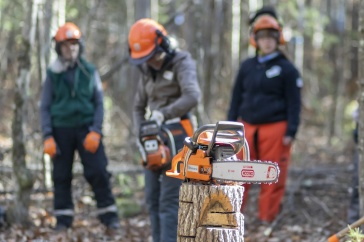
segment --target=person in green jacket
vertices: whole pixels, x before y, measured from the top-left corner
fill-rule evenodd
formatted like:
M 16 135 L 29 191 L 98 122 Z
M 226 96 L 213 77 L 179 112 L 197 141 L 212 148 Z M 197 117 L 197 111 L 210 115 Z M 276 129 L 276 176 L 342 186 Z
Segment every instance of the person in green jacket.
M 43 85 L 40 108 L 42 133 L 44 140 L 44 152 L 52 158 L 53 164 L 54 201 L 54 214 L 57 220 L 55 230 L 64 230 L 72 226 L 74 214 L 74 208 L 71 191 L 72 169 L 75 151 L 79 154 L 83 165 L 85 178 L 92 188 L 97 202 L 97 216 L 106 227 L 108 233 L 113 233 L 120 227 L 116 207 L 109 180 L 110 174 L 106 168 L 108 162 L 102 141 L 103 105 L 103 95 L 101 81 L 95 66 L 85 60 L 81 56 L 83 49 L 81 31 L 75 24 L 68 22 L 59 28 L 54 38 L 56 43 L 55 47 L 58 57 L 48 68 L 46 79 Z

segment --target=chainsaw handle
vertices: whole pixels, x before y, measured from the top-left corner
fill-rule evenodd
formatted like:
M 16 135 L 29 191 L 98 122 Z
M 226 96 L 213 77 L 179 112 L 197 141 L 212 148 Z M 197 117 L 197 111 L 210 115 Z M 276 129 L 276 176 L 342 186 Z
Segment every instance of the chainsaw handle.
M 210 156 L 210 153 L 215 143 L 215 139 L 218 131 L 221 130 L 225 130 L 240 131 L 243 133 L 242 135 L 244 136 L 244 126 L 243 124 L 238 122 L 224 121 L 218 121 L 216 124 L 211 141 L 208 146 L 208 148 L 206 152 L 207 155 Z M 245 145 L 245 136 L 244 138 L 244 147 Z
M 195 143 L 197 142 L 198 138 L 200 135 L 202 133 L 208 130 L 214 130 L 214 129 L 216 125 L 214 124 L 207 124 L 197 129 L 192 137 L 192 142 Z
M 219 121 L 215 124 L 207 124 L 197 129 L 192 137 L 192 141 L 195 142 L 197 142 L 199 135 L 203 132 L 209 130 L 226 130 L 239 131 L 243 131 L 244 133 L 244 126 L 242 123 L 229 121 Z
M 193 142 L 191 137 L 186 137 L 184 141 L 184 145 L 188 147 L 188 148 L 194 152 L 196 152 L 196 151 L 198 148 L 198 144 L 195 142 Z
M 162 125 L 161 129 L 164 133 L 165 132 L 168 137 L 168 142 L 170 143 L 171 155 L 172 158 L 177 154 L 176 149 L 175 142 L 172 132 L 167 128 L 163 126 Z

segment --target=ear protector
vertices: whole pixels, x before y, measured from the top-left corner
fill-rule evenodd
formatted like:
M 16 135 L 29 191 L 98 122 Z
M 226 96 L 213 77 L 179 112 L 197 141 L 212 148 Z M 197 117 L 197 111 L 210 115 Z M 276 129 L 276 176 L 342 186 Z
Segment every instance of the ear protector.
M 162 33 L 158 28 L 156 31 L 156 34 L 157 36 L 155 42 L 156 42 L 156 46 L 158 46 L 165 52 L 169 55 L 173 54 L 174 52 L 174 51 L 171 47 L 169 38 Z M 158 39 L 161 38 L 162 40 L 160 44 L 158 44 Z

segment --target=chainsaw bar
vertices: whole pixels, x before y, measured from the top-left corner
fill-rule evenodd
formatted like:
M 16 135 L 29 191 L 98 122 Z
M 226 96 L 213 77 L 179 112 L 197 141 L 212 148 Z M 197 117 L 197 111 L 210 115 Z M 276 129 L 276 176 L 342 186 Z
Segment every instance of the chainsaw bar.
M 212 179 L 219 181 L 232 181 L 246 183 L 274 183 L 278 181 L 279 173 L 280 171 L 277 163 L 268 161 L 252 160 L 254 161 L 245 161 L 241 160 L 227 161 L 218 160 L 212 162 Z

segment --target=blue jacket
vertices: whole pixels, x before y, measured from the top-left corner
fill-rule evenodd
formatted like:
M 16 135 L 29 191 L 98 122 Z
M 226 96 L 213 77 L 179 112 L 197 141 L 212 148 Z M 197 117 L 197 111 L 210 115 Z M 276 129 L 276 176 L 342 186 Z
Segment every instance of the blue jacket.
M 294 138 L 298 128 L 300 118 L 301 102 L 300 90 L 302 86 L 302 80 L 298 71 L 294 66 L 283 54 L 280 53 L 271 59 L 264 62 L 258 61 L 258 57 L 249 58 L 242 63 L 239 70 L 232 93 L 232 97 L 228 117 L 228 121 L 235 121 L 239 118 L 248 123 L 253 124 L 260 124 L 271 123 L 281 121 L 288 121 L 288 126 L 286 135 Z

